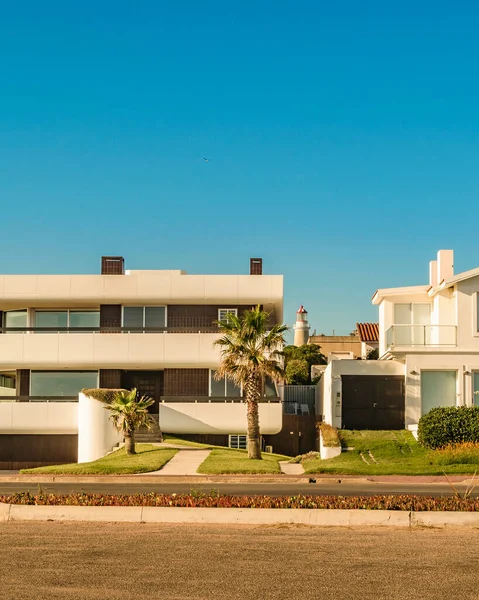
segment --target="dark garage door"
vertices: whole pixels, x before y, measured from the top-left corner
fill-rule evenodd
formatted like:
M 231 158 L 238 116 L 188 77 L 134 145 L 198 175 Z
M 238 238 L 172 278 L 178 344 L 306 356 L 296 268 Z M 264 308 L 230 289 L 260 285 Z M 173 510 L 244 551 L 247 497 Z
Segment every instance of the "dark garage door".
M 404 377 L 400 376 L 350 376 L 342 375 L 342 427 L 346 429 L 368 429 L 372 430 L 391 429 L 403 429 L 405 425 Z

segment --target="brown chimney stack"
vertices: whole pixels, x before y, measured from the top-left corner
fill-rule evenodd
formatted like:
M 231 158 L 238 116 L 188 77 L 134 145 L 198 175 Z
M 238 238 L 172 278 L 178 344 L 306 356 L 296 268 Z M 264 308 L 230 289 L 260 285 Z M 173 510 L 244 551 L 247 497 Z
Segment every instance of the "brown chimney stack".
M 250 275 L 262 275 L 262 258 L 251 258 L 250 261 Z
M 124 258 L 120 256 L 102 256 L 101 261 L 101 275 L 124 275 Z

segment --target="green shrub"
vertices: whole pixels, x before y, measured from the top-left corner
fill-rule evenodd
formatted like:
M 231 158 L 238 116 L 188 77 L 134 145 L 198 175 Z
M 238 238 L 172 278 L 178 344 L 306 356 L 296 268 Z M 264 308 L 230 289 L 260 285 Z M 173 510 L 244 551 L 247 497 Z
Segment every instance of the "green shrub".
M 418 429 L 418 441 L 423 445 L 432 449 L 441 448 L 449 444 L 458 444 L 464 442 L 479 442 L 479 407 L 439 407 L 433 409 L 422 417 L 419 422 Z
M 320 433 L 321 431 L 323 445 L 326 447 L 338 447 L 341 445 L 339 439 L 338 430 L 330 425 L 322 422 L 319 426 Z

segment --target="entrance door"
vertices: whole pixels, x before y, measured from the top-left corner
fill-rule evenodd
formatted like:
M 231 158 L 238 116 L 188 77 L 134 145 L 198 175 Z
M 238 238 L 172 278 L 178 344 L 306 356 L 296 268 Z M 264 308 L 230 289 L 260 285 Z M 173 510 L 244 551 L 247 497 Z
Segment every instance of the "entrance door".
M 363 429 L 376 430 L 389 429 L 394 430 L 403 429 L 405 425 L 405 409 L 404 376 L 350 376 L 342 375 L 342 428 L 359 430 Z
M 149 409 L 150 413 L 158 414 L 159 410 L 160 397 L 163 393 L 163 371 L 124 371 L 122 378 L 122 387 L 129 389 L 136 388 L 140 396 L 144 395 L 152 398 L 156 401 Z
M 421 394 L 422 412 L 423 416 L 433 408 L 438 407 L 456 406 L 456 396 L 457 392 L 456 387 L 457 371 L 451 370 L 446 371 L 421 371 Z

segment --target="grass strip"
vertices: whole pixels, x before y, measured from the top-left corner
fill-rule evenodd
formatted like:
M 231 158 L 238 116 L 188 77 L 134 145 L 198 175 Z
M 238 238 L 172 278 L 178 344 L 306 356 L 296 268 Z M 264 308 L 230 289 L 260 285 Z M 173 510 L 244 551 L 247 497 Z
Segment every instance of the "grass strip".
M 56 474 L 97 475 L 132 474 L 145 473 L 158 470 L 168 462 L 178 451 L 177 449 L 163 448 L 159 448 L 149 444 L 136 444 L 137 455 L 128 456 L 124 448 L 120 449 L 92 462 L 57 465 L 20 470 L 21 474 Z

